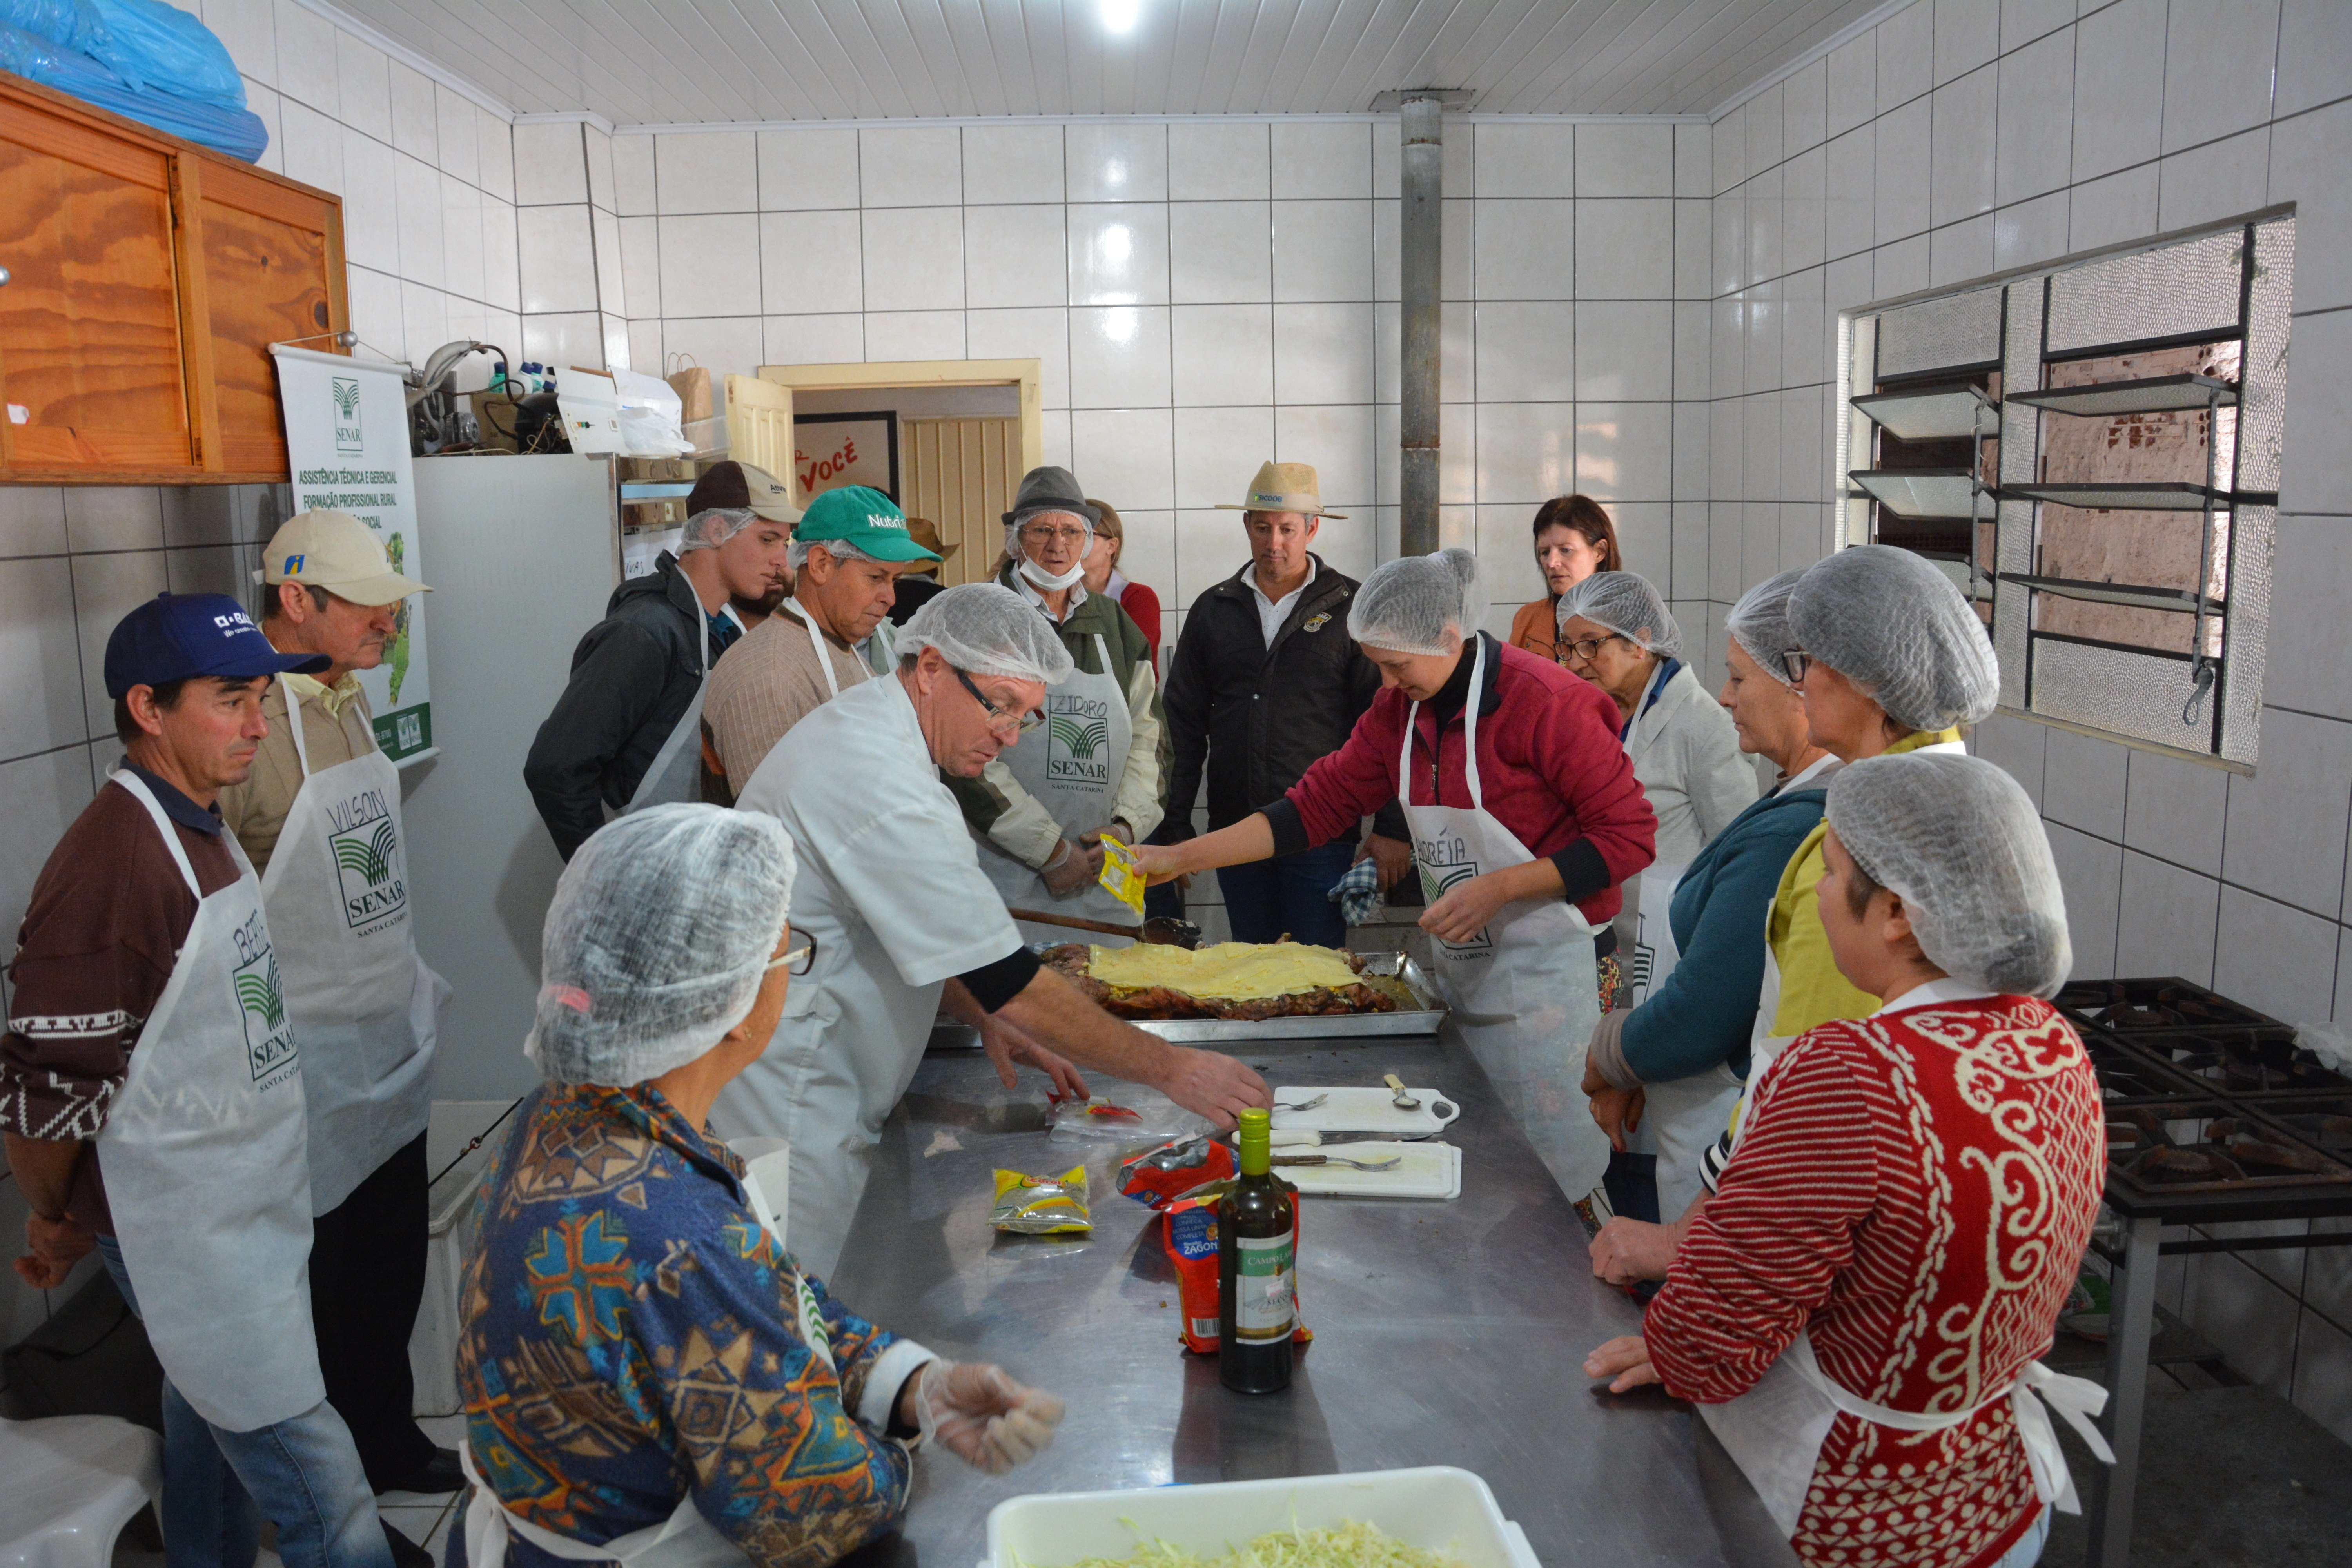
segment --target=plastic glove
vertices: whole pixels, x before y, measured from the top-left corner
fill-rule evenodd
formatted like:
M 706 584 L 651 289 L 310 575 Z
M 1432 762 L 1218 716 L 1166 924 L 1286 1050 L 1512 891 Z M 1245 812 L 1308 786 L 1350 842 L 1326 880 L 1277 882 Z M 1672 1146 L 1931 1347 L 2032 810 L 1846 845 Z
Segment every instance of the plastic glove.
M 1057 844 L 1055 853 L 1039 873 L 1048 892 L 1055 898 L 1066 898 L 1080 892 L 1098 879 L 1101 864 L 1101 852 L 1098 847 L 1090 852 L 1066 838 Z
M 1066 1405 L 1058 1396 L 1021 1385 L 997 1365 L 934 1360 L 920 1368 L 916 1405 L 924 1445 L 939 1442 L 969 1464 L 990 1474 L 1002 1474 L 1035 1458 L 1049 1447 Z

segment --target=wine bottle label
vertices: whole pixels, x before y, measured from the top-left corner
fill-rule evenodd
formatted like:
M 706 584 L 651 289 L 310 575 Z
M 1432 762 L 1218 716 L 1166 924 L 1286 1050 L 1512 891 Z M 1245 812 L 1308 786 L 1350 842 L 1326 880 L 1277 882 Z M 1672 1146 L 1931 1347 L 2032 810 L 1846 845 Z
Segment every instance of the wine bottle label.
M 1274 1238 L 1236 1237 L 1237 1265 L 1234 1287 L 1236 1337 L 1243 1342 L 1260 1342 L 1280 1340 L 1293 1332 L 1295 1315 L 1294 1266 L 1296 1232 Z

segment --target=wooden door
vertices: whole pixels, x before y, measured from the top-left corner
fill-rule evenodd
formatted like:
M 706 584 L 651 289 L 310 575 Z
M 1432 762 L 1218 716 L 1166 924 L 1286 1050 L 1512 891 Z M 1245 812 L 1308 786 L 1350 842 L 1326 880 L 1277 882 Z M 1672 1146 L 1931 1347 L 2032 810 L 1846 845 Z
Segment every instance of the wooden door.
M 793 392 L 791 387 L 753 376 L 729 374 L 725 379 L 726 412 L 730 458 L 759 467 L 793 488 L 794 506 L 805 506 L 806 499 L 798 487 L 794 459 Z
M 175 282 L 170 153 L 161 145 L 110 132 L 95 120 L 47 112 L 13 95 L 0 100 L 0 263 L 11 275 L 0 293 L 0 464 L 16 479 L 185 477 L 196 461 L 184 365 L 181 300 Z
M 986 580 L 990 567 L 1003 549 L 1003 514 L 1009 510 L 1023 471 L 1020 420 L 1013 418 L 916 418 L 901 421 L 902 489 L 908 515 L 928 518 L 939 527 L 943 545 L 961 545 L 942 567 L 939 579 L 947 585 Z
M 205 469 L 235 475 L 285 475 L 288 464 L 274 363 L 268 343 L 309 339 L 314 348 L 329 349 L 316 339 L 348 326 L 339 202 L 224 160 L 185 154 L 178 161 L 184 246 L 188 251 L 192 323 L 189 380 Z

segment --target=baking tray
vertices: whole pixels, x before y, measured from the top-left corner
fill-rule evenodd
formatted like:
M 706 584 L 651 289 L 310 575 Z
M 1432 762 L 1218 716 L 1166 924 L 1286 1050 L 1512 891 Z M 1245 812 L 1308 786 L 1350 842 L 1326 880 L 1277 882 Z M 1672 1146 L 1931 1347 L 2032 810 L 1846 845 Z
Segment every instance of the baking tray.
M 1411 955 L 1397 953 L 1367 954 L 1366 973 L 1398 977 L 1422 1005 L 1418 1010 L 1328 1016 L 1276 1017 L 1261 1020 L 1210 1019 L 1132 1020 L 1137 1027 L 1175 1043 L 1192 1044 L 1271 1040 L 1428 1036 L 1437 1034 L 1449 1011 L 1439 998 L 1433 984 Z

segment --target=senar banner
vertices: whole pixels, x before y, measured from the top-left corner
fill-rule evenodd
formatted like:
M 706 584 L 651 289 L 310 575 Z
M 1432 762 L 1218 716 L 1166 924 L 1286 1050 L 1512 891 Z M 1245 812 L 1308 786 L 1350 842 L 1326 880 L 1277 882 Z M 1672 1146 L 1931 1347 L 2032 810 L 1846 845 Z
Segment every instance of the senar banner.
M 394 571 L 430 583 L 420 553 L 403 366 L 274 344 L 296 511 L 332 508 L 354 514 L 381 538 Z M 387 758 L 403 766 L 434 752 L 423 595 L 413 595 L 400 607 L 394 641 L 378 668 L 360 672 L 379 746 Z

